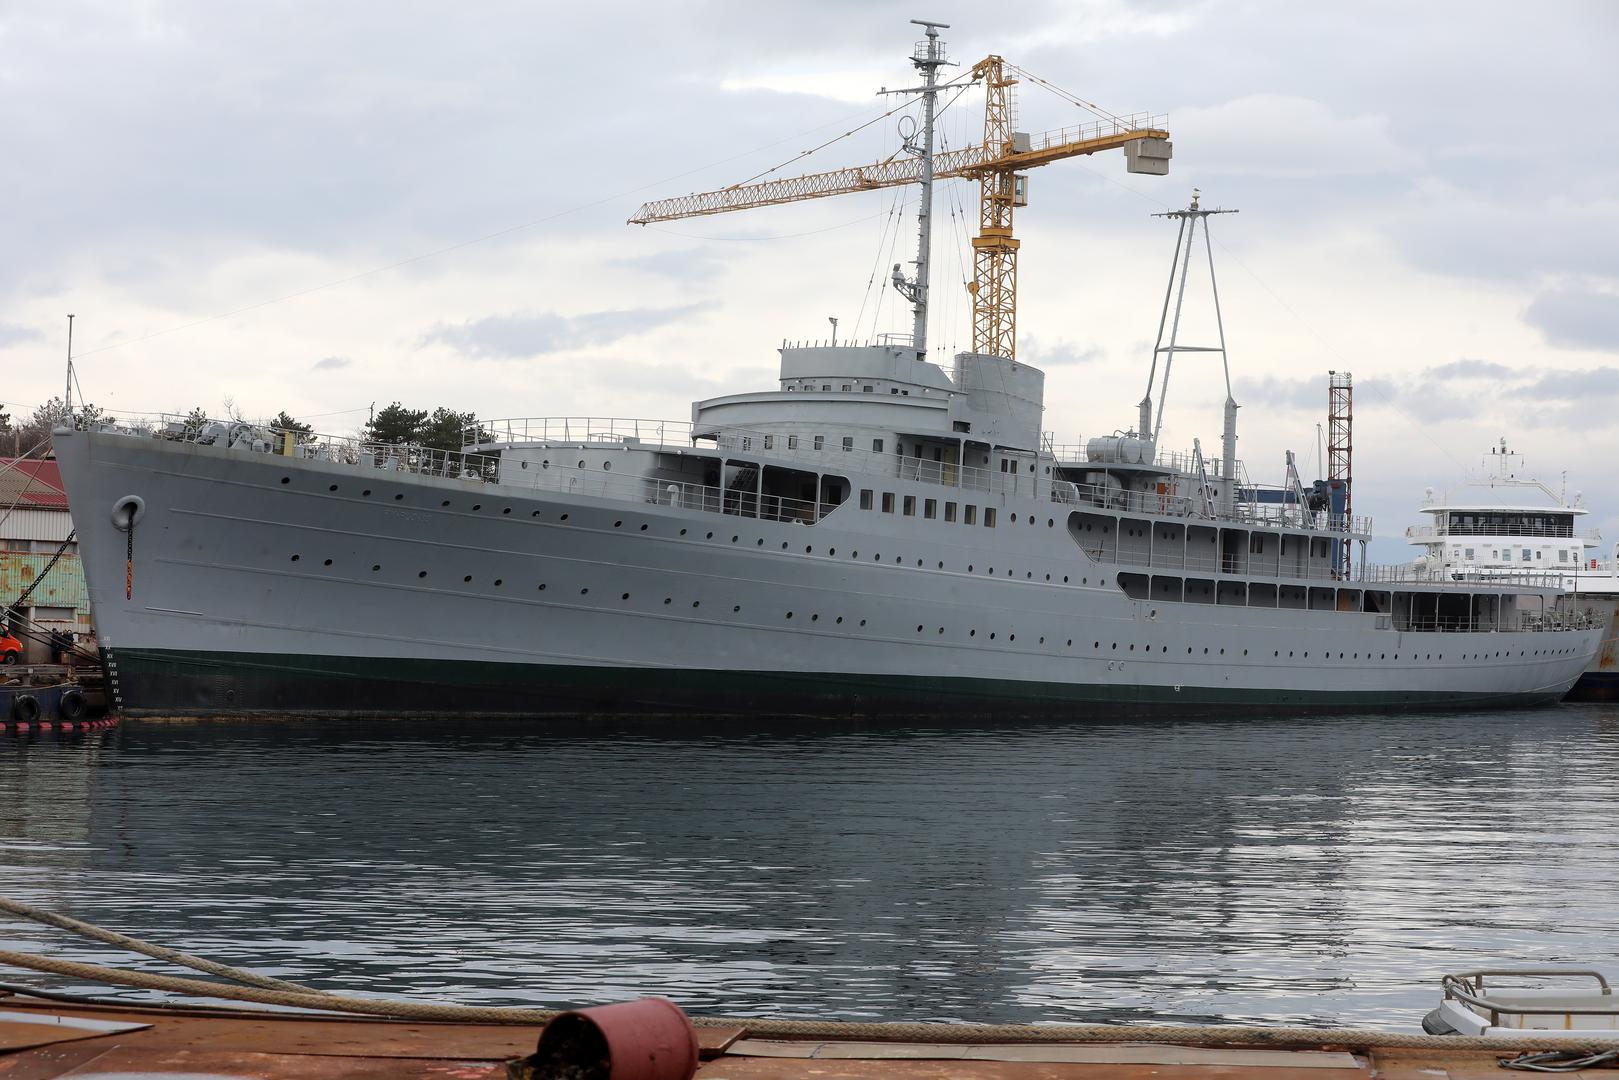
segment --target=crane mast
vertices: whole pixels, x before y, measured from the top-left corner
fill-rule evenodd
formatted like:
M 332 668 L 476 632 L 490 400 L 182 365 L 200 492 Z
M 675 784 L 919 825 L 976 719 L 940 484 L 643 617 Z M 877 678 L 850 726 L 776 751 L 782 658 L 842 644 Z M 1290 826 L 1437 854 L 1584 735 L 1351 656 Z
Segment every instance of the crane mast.
M 1011 91 L 1020 81 L 1007 75 L 1021 70 L 993 53 L 974 65 L 969 77 L 983 85 L 986 93 L 983 143 L 934 153 L 939 68 L 949 64 L 938 31 L 949 24 L 912 19 L 925 29 L 925 39 L 917 44 L 910 59 L 922 76 L 922 86 L 883 93 L 920 94 L 923 121 L 905 140 L 904 153 L 874 164 L 738 185 L 644 204 L 628 222 L 638 224 L 684 219 L 912 183 L 921 185 L 915 277 L 906 277 L 900 263 L 894 266 L 890 283 L 913 305 L 912 343 L 918 359 L 926 359 L 933 188 L 937 179 L 962 178 L 977 180 L 980 187 L 979 234 L 972 240 L 975 279 L 967 286 L 972 298 L 972 352 L 1016 359 L 1016 299 L 1018 239 L 1013 235 L 1013 208 L 1026 204 L 1025 170 L 1070 157 L 1123 148 L 1129 172 L 1166 175 L 1173 147 L 1159 117 L 1144 114 L 1122 117 L 1108 115 L 1100 121 L 1032 136 L 1016 131 Z

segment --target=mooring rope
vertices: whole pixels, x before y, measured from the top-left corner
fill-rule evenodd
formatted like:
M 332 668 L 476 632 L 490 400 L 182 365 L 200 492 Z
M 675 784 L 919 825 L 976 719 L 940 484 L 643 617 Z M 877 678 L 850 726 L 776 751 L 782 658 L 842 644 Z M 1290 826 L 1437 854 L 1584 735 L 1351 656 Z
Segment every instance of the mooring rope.
M 1125 1043 L 1281 1049 L 1337 1048 L 1363 1052 L 1378 1048 L 1507 1053 L 1554 1050 L 1595 1055 L 1619 1051 L 1619 1036 L 1547 1036 L 1533 1031 L 1490 1037 L 1421 1035 L 1363 1029 L 1233 1025 L 991 1024 L 764 1019 L 751 1017 L 692 1016 L 697 1027 L 744 1028 L 749 1037 L 949 1044 L 1046 1043 L 1109 1044 Z M 447 1023 L 540 1025 L 558 1015 L 558 1010 L 367 998 L 316 990 L 203 959 L 2 897 L 0 910 L 245 985 L 236 985 L 102 966 L 1 949 L 0 964 L 106 984 L 281 1007 Z

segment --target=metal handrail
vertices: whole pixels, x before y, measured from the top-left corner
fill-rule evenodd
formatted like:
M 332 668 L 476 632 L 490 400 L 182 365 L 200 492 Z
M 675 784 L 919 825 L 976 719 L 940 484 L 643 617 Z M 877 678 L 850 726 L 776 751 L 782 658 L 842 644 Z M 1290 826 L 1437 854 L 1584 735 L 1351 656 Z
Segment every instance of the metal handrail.
M 1582 1015 L 1619 1015 L 1619 1004 L 1607 1007 L 1538 1006 L 1493 1000 L 1485 996 L 1484 976 L 1544 977 L 1548 976 L 1591 977 L 1599 984 L 1601 996 L 1612 996 L 1611 988 L 1601 972 L 1588 969 L 1557 968 L 1527 969 L 1491 969 L 1443 975 L 1440 982 L 1447 998 L 1459 1000 L 1489 1012 L 1492 1024 L 1499 1027 L 1501 1014 L 1534 1015 L 1559 1015 L 1575 1013 Z

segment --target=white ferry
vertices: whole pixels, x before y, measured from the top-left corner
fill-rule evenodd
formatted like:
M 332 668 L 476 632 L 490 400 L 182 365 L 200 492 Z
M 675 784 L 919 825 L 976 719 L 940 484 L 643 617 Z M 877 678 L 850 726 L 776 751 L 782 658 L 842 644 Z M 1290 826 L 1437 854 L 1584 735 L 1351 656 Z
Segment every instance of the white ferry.
M 697 715 L 1090 717 L 1104 712 L 1418 709 L 1542 704 L 1560 699 L 1594 655 L 1601 634 L 1543 583 L 1483 581 L 1364 566 L 1369 523 L 1313 502 L 1294 474 L 1267 500 L 1236 460 L 1237 406 L 1228 391 L 1219 460 L 1158 448 L 1171 367 L 1178 352 L 1225 352 L 1179 342 L 1166 291 L 1148 394 L 1126 428 L 1066 449 L 1042 430 L 1044 375 L 1007 352 L 962 352 L 946 370 L 927 359 L 929 163 L 921 174 L 917 276 L 894 284 L 912 303 L 914 333 L 888 341 L 782 347 L 776 386 L 695 402 L 690 423 L 587 419 L 497 421 L 497 437 L 452 452 L 260 431 L 244 424 L 61 427 L 55 434 L 114 702 L 126 715 Z M 912 60 L 925 75 L 922 153 L 930 154 L 940 46 L 932 24 Z M 1181 297 L 1198 231 L 1212 213 L 1194 202 L 1175 214 Z M 1143 169 L 1163 172 L 1169 151 L 1153 127 L 1101 139 L 1157 139 Z
M 1568 696 L 1570 700 L 1619 700 L 1619 547 L 1605 550 L 1599 530 L 1579 526 L 1588 512 L 1579 499 L 1523 473 L 1523 461 L 1503 440 L 1487 454 L 1482 471 L 1438 498 L 1430 489 L 1421 511 L 1433 517 L 1432 524 L 1407 528 L 1408 541 L 1424 550 L 1417 563 L 1419 573 L 1456 581 L 1485 581 L 1539 574 L 1562 592 L 1559 608 L 1580 613 L 1605 629 L 1600 648 Z

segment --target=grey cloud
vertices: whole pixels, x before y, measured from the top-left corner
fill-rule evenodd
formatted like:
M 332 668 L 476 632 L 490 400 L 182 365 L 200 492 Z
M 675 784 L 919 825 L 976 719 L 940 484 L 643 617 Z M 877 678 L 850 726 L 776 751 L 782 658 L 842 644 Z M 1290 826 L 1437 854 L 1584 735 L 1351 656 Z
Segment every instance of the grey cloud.
M 1061 340 L 1048 345 L 1031 335 L 1026 335 L 1019 347 L 1019 355 L 1034 366 L 1042 369 L 1061 366 L 1089 363 L 1102 358 L 1105 350 L 1095 345 L 1083 347 Z
M 1597 398 L 1611 398 L 1619 394 L 1619 368 L 1606 366 L 1587 370 L 1559 370 L 1548 372 L 1532 384 L 1516 392 L 1522 396 L 1541 401 L 1587 402 Z
M 40 341 L 44 339 L 44 335 L 36 329 L 16 324 L 0 322 L 0 348 L 25 343 Z
M 313 363 L 313 370 L 336 370 L 351 366 L 353 361 L 347 357 L 335 356 L 327 356 Z
M 1496 362 L 1477 359 L 1463 358 L 1458 360 L 1426 369 L 1423 373 L 1423 377 L 1431 379 L 1466 378 L 1514 379 L 1528 377 L 1526 373 Z
M 689 283 L 708 282 L 717 277 L 725 268 L 725 262 L 713 254 L 697 249 L 657 251 L 646 255 L 615 260 L 612 265 L 639 272 Z
M 1584 348 L 1604 350 L 1619 350 L 1619 295 L 1582 288 L 1566 288 L 1542 293 L 1529 307 L 1524 315 L 1525 321 L 1540 331 L 1552 345 L 1567 348 Z
M 565 316 L 549 312 L 489 316 L 455 325 L 439 323 L 422 335 L 417 346 L 444 345 L 478 358 L 502 360 L 526 358 L 586 347 L 605 345 L 664 326 L 715 308 L 718 304 L 707 302 L 674 307 L 613 310 Z

